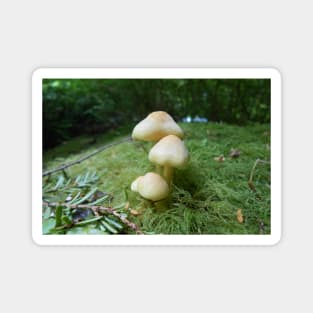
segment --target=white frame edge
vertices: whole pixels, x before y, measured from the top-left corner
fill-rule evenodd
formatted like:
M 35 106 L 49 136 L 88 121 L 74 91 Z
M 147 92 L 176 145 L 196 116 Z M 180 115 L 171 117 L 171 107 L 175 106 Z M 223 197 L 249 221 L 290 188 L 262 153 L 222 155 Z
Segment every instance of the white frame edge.
M 273 68 L 41 68 L 34 71 L 32 78 L 32 237 L 35 243 L 42 245 L 117 245 L 121 246 L 140 245 L 158 246 L 163 245 L 179 246 L 204 245 L 275 245 L 281 240 L 281 219 L 282 203 L 281 168 L 282 134 L 281 136 L 282 122 L 281 75 L 279 71 Z M 271 79 L 271 234 L 267 235 L 140 235 L 113 235 L 109 236 L 93 235 L 42 235 L 42 228 L 42 79 L 48 78 L 156 78 L 202 78 L 207 79 L 230 78 L 267 78 Z

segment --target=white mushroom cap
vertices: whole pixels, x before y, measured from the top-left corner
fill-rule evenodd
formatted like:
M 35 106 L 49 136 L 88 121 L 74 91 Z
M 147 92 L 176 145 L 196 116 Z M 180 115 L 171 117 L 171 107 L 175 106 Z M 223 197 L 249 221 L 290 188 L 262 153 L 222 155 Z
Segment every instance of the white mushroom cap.
M 135 192 L 138 192 L 138 184 L 139 180 L 144 176 L 140 176 L 138 177 L 132 182 L 131 186 L 131 190 Z
M 133 139 L 147 141 L 157 141 L 166 136 L 172 134 L 177 136 L 183 139 L 183 133 L 182 129 L 178 126 L 174 120 L 168 113 L 161 111 L 157 111 L 150 114 L 143 120 L 136 125 L 133 131 L 132 136 Z
M 169 166 L 177 168 L 182 167 L 187 164 L 189 157 L 188 151 L 183 141 L 175 135 L 170 135 L 163 138 L 157 143 L 153 146 L 149 153 L 149 160 L 154 163 L 164 166 Z
M 169 187 L 166 181 L 159 175 L 155 173 L 151 172 L 150 172 L 142 176 L 141 176 L 134 181 L 132 185 L 137 181 L 136 186 L 137 192 L 143 197 L 150 200 L 155 201 L 161 200 L 166 198 L 168 196 L 169 192 Z

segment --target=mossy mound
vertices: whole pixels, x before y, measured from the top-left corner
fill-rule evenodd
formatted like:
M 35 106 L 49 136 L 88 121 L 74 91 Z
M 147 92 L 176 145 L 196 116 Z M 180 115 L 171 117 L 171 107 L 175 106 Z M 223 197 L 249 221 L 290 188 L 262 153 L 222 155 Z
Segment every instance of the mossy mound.
M 175 170 L 173 192 L 169 208 L 163 209 L 144 200 L 137 194 L 130 191 L 130 184 L 138 176 L 154 170 L 154 166 L 148 162 L 147 153 L 151 147 L 152 143 L 136 142 L 126 142 L 112 147 L 79 164 L 74 165 L 66 170 L 67 175 L 74 178 L 87 172 L 96 172 L 99 178 L 95 183 L 95 187 L 114 196 L 107 205 L 125 207 L 130 219 L 140 227 L 143 232 L 155 234 L 270 234 L 270 164 L 261 164 L 256 167 L 253 180 L 255 191 L 248 187 L 248 182 L 251 170 L 256 159 L 270 160 L 270 125 L 259 125 L 237 126 L 219 123 L 180 123 L 186 135 L 185 142 L 190 154 L 190 162 L 187 168 L 183 170 Z M 53 149 L 44 154 L 44 169 L 52 168 L 79 158 L 106 143 L 120 139 L 131 127 L 107 135 L 99 136 L 94 144 L 90 137 L 78 138 Z M 237 220 L 237 210 L 241 208 L 244 218 L 242 223 Z M 231 149 L 237 149 L 240 153 L 235 157 L 229 156 Z M 57 174 L 53 174 L 49 180 L 53 180 Z

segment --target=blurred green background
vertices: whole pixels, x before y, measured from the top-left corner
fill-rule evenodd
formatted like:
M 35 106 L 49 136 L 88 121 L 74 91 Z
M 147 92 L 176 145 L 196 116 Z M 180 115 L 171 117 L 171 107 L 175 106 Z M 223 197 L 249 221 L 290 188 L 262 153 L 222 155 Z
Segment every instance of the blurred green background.
M 164 110 L 173 116 L 176 121 L 181 121 L 188 116 L 192 118 L 197 116 L 205 118 L 209 121 L 221 121 L 232 124 L 246 125 L 252 122 L 265 123 L 270 122 L 270 79 L 265 79 L 43 79 L 43 146 L 44 150 L 51 148 L 67 140 L 80 135 L 94 135 L 101 134 L 129 125 L 129 129 L 151 112 L 157 110 Z

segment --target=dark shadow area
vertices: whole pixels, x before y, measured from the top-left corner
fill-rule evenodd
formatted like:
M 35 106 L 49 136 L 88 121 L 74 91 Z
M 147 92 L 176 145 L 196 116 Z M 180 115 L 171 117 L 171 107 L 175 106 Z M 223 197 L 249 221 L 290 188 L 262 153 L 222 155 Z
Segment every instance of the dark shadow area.
M 265 79 L 44 79 L 43 84 L 43 148 L 46 150 L 63 143 L 75 137 L 83 135 L 87 137 L 91 144 L 97 143 L 99 134 L 113 133 L 122 126 L 129 125 L 134 125 L 152 111 L 162 110 L 167 112 L 177 121 L 221 121 L 233 124 L 244 124 L 251 122 L 268 123 L 270 119 L 270 79 Z

